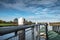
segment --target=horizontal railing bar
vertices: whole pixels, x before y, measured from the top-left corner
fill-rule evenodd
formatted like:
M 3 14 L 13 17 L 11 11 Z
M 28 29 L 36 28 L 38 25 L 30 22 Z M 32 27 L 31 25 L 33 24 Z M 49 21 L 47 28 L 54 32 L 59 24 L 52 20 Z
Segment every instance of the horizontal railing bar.
M 15 35 L 5 39 L 3 40 L 7 40 L 18 36 L 20 34 L 16 34 L 18 35 Z M 31 30 L 33 29 L 29 29 L 24 32 L 27 32 Z
M 17 26 L 11 27 L 11 26 L 6 28 L 0 27 L 0 36 L 10 33 L 18 31 L 29 28 L 40 25 L 41 24 L 32 24 L 34 25 L 29 25 Z
M 31 25 L 26 25 L 20 26 L 16 26 L 10 27 L 12 26 L 7 27 L 3 28 L 5 27 L 0 27 L 0 36 L 10 33 L 18 31 L 29 28 L 40 25 L 46 25 L 44 24 L 33 24 Z

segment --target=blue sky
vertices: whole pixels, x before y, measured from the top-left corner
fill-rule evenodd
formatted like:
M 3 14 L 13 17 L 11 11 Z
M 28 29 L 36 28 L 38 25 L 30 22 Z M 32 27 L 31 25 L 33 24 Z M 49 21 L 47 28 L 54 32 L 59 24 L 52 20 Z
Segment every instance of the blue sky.
M 15 19 L 13 18 L 18 18 L 23 17 L 27 20 L 30 20 L 36 22 L 60 22 L 60 0 L 0 0 L 0 19 L 2 20 L 9 21 Z

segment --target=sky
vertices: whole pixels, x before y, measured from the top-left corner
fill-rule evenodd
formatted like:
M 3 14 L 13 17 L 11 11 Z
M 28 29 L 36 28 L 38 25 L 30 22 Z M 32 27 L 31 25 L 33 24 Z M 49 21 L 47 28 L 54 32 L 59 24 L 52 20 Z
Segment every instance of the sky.
M 0 0 L 0 20 L 2 20 L 9 21 L 15 19 L 13 18 L 18 18 L 22 17 L 26 19 L 27 20 L 29 20 L 35 22 L 60 22 L 60 0 Z

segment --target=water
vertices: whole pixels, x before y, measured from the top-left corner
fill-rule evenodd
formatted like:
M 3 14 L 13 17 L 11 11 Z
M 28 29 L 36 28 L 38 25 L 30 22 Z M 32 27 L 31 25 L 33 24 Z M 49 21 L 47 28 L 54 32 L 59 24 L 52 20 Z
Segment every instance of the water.
M 29 28 L 24 31 L 26 31 L 27 31 L 27 32 L 25 32 L 25 36 L 26 34 L 25 39 L 26 40 L 33 40 L 33 36 L 32 32 L 33 31 L 28 29 L 30 29 L 32 28 Z M 0 40 L 4 40 L 10 37 L 15 35 L 14 32 L 9 34 L 8 34 L 1 36 L 0 35 Z M 37 38 L 36 28 L 34 28 L 34 40 L 40 40 L 38 39 L 37 39 L 38 37 Z M 8 40 L 18 40 L 20 38 L 17 36 L 15 37 Z M 44 38 L 40 37 L 39 36 L 40 39 L 41 40 L 46 40 Z M 30 31 L 28 31 L 26 30 L 29 30 Z

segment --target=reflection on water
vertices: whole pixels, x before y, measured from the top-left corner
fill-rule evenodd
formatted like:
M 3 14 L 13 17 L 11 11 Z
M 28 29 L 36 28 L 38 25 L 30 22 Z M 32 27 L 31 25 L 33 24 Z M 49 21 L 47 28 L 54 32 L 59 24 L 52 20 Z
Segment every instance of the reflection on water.
M 25 32 L 25 40 L 33 40 L 32 38 L 34 38 L 34 40 L 39 40 L 40 39 L 40 40 L 46 40 L 44 38 L 41 37 L 37 37 L 37 34 L 36 34 L 36 29 L 34 28 L 34 35 L 32 34 L 32 30 L 29 30 L 29 29 L 31 29 L 31 28 L 25 30 L 27 32 Z M 7 34 L 6 35 L 0 36 L 0 40 L 4 40 L 10 37 L 15 35 L 14 32 L 13 33 Z M 19 36 L 17 36 L 8 40 L 18 40 L 19 39 Z M 29 30 L 28 32 L 27 30 Z M 33 37 L 33 36 L 35 36 Z

